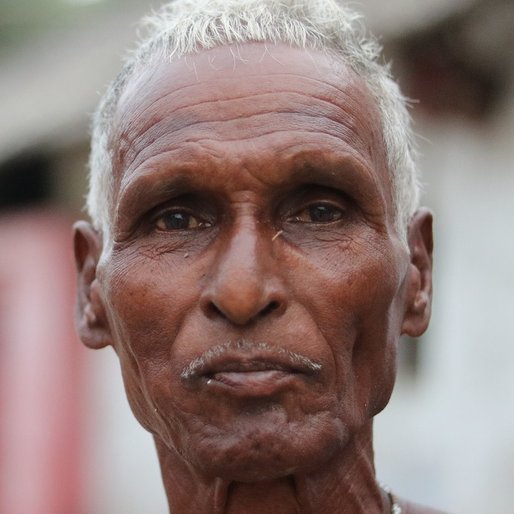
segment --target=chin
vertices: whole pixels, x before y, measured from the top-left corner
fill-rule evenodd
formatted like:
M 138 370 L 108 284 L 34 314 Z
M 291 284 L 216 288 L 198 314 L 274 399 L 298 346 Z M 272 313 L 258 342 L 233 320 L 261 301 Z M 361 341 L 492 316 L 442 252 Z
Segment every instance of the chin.
M 274 479 L 291 475 L 308 473 L 330 460 L 338 450 L 344 447 L 349 437 L 350 431 L 330 413 L 326 412 L 307 416 L 305 420 L 289 421 L 283 412 L 277 410 L 247 417 L 242 416 L 229 426 L 220 427 L 207 424 L 201 426 L 197 425 L 190 431 L 182 436 L 175 448 L 187 462 L 207 476 L 218 477 L 228 481 L 251 482 Z

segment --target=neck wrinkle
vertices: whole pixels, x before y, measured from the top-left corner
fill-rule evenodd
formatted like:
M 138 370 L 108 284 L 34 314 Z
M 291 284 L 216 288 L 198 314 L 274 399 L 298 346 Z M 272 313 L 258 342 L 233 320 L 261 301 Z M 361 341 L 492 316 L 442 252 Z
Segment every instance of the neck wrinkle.
M 372 439 L 372 421 L 358 432 L 354 434 L 342 450 L 320 471 L 304 477 L 297 477 L 297 488 L 300 494 L 300 503 L 302 507 L 302 514 L 317 514 L 321 512 L 331 512 L 331 514 L 381 514 L 387 511 L 387 500 L 376 480 Z
M 274 503 L 273 513 L 316 514 L 327 512 L 334 514 L 377 514 L 388 513 L 386 499 L 376 481 L 372 440 L 372 421 L 351 437 L 343 449 L 320 469 L 304 475 L 283 478 L 291 484 L 282 505 Z M 155 437 L 164 485 L 170 508 L 170 514 L 188 514 L 195 512 L 206 514 L 229 514 L 239 512 L 247 514 L 261 513 L 269 510 L 269 505 L 255 505 L 256 510 L 249 510 L 249 506 L 245 501 L 240 510 L 232 495 L 239 487 L 220 479 L 204 477 L 189 465 L 177 454 L 170 450 Z M 263 483 L 255 483 L 256 490 L 262 490 Z M 251 488 L 251 484 L 244 484 L 244 489 Z M 291 511 L 292 502 L 298 507 Z M 270 492 L 274 487 L 270 484 Z

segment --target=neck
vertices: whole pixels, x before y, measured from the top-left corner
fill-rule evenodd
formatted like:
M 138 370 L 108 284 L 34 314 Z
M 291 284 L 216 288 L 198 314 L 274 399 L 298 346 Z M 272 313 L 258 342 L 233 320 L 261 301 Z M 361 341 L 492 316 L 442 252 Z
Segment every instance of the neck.
M 192 512 L 201 512 L 205 514 L 253 514 L 271 511 L 275 514 L 313 514 L 321 512 L 363 514 L 380 514 L 389 512 L 388 500 L 376 482 L 373 460 L 372 429 L 370 424 L 350 439 L 344 448 L 321 468 L 304 475 L 294 475 L 282 477 L 271 481 L 247 483 L 233 481 L 229 482 L 216 477 L 205 477 L 194 469 L 177 454 L 167 448 L 157 439 L 156 442 L 163 479 L 172 514 L 184 514 Z

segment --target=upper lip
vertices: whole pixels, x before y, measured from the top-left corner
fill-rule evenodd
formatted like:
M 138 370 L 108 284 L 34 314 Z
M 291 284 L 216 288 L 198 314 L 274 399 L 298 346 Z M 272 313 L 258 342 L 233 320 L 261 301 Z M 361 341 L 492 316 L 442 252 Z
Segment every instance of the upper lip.
M 301 374 L 312 375 L 320 369 L 321 365 L 302 355 L 295 352 L 280 348 L 274 348 L 267 345 L 256 345 L 256 347 L 244 351 L 231 348 L 217 347 L 221 350 L 209 350 L 203 355 L 191 361 L 182 374 L 183 379 L 190 379 L 206 377 L 225 372 L 237 372 L 280 371 L 293 374 Z

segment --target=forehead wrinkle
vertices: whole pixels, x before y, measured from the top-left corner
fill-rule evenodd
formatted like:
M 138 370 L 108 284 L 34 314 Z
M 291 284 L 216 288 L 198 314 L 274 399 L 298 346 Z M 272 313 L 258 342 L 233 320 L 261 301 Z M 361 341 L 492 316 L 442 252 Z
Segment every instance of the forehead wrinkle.
M 300 98 L 304 97 L 309 100 L 305 104 L 301 104 L 302 108 L 314 110 L 315 106 L 310 104 L 312 99 L 318 100 L 321 103 L 335 107 L 348 115 L 347 109 L 344 108 L 331 99 L 318 95 L 291 90 L 284 89 L 279 92 L 270 92 L 272 91 L 240 95 L 222 99 L 212 99 L 204 100 L 193 103 L 189 102 L 180 105 L 163 115 L 155 121 L 150 121 L 138 132 L 142 133 L 161 121 L 165 115 L 173 114 L 178 116 L 182 111 L 192 110 L 201 106 L 205 106 L 212 105 L 220 107 L 226 104 L 232 104 L 235 106 L 242 104 L 247 105 L 246 102 L 251 99 L 264 99 L 268 97 L 275 97 L 285 95 L 289 97 Z M 299 112 L 291 107 L 287 108 L 287 104 L 281 104 L 284 106 L 279 109 L 271 108 L 267 109 L 262 113 L 273 112 Z M 219 116 L 220 109 L 217 109 L 216 116 L 213 115 L 212 118 L 221 121 L 225 119 Z M 144 114 L 143 113 L 134 117 L 131 121 L 137 121 L 142 118 Z M 204 113 L 203 116 L 205 120 L 211 118 Z M 358 118 L 350 116 L 354 120 Z M 122 129 L 122 133 L 127 132 Z M 165 97 L 160 99 L 164 101 Z
M 136 162 L 141 153 L 152 147 L 153 143 L 158 144 L 159 140 L 167 136 L 174 136 L 183 131 L 204 125 L 204 131 L 210 130 L 213 124 L 222 124 L 253 122 L 248 128 L 254 129 L 258 119 L 264 116 L 296 117 L 300 121 L 311 119 L 319 132 L 321 123 L 326 131 L 336 133 L 338 130 L 331 130 L 330 126 L 336 127 L 341 126 L 346 134 L 352 133 L 356 136 L 350 139 L 356 143 L 361 140 L 358 146 L 369 151 L 369 142 L 359 137 L 359 131 L 355 129 L 355 119 L 351 113 L 343 111 L 347 116 L 330 115 L 324 112 L 319 112 L 319 108 L 313 105 L 307 105 L 301 110 L 285 107 L 276 109 L 271 107 L 261 112 L 245 115 L 220 116 L 219 112 L 212 116 L 203 116 L 203 119 L 196 121 L 197 116 L 193 113 L 189 116 L 180 115 L 188 111 L 188 107 L 174 112 L 174 116 L 159 119 L 149 126 L 134 139 L 128 142 L 126 148 L 118 154 L 120 161 Z M 228 142 L 236 139 L 225 138 Z M 219 132 L 219 127 L 212 132 Z M 260 135 L 265 135 L 273 131 L 270 131 Z M 290 130 L 295 130 L 293 125 Z
M 365 162 L 367 167 L 373 167 L 374 163 L 373 155 L 368 155 L 366 141 L 362 141 L 351 125 L 347 125 L 336 119 L 315 116 L 304 113 L 280 113 L 272 112 L 234 118 L 228 120 L 212 122 L 193 122 L 183 129 L 173 133 L 173 141 L 169 142 L 170 133 L 165 129 L 156 137 L 149 135 L 145 136 L 152 142 L 143 145 L 136 153 L 128 166 L 123 171 L 122 175 L 127 176 L 137 173 L 137 169 L 150 159 L 158 158 L 159 154 L 164 154 L 159 150 L 165 146 L 178 147 L 186 143 L 216 142 L 221 143 L 240 143 L 252 141 L 256 142 L 265 137 L 286 133 L 297 138 L 305 134 L 309 135 L 308 139 L 312 141 L 312 134 L 335 139 L 335 145 L 347 151 L 352 150 L 355 156 L 359 155 L 363 163 Z M 235 137 L 230 137 L 220 133 L 225 129 L 220 126 L 233 123 L 239 124 L 243 121 L 253 122 L 254 133 L 247 137 L 243 136 L 242 131 Z M 284 129 L 269 128 L 273 121 L 265 123 L 260 121 L 262 116 L 288 118 L 288 127 Z M 186 129 L 197 126 L 193 134 L 189 133 Z M 318 123 L 311 123 L 305 120 L 314 120 Z M 256 128 L 259 132 L 255 133 Z M 230 131 L 230 127 L 226 129 Z
M 365 83 L 360 85 L 365 87 L 356 88 L 356 82 L 364 82 L 352 70 L 348 69 L 346 76 L 342 76 L 341 84 L 337 86 L 328 81 L 335 72 L 331 69 L 328 77 L 323 80 L 300 73 L 268 72 L 264 77 L 259 73 L 246 73 L 241 79 L 255 76 L 259 77 L 259 92 L 255 93 L 255 82 L 239 82 L 234 85 L 234 81 L 225 77 L 209 77 L 207 81 L 177 86 L 173 83 L 173 76 L 168 85 L 166 80 L 157 77 L 157 84 L 154 91 L 160 92 L 159 86 L 173 87 L 173 90 L 155 98 L 148 104 L 142 104 L 142 110 L 138 108 L 138 102 L 130 113 L 120 105 L 121 115 L 120 131 L 115 146 L 116 161 L 120 162 L 133 145 L 141 139 L 146 140 L 144 133 L 159 123 L 163 117 L 173 114 L 180 118 L 180 110 L 192 110 L 206 104 L 225 105 L 235 102 L 256 98 L 266 95 L 270 96 L 296 93 L 300 98 L 304 94 L 308 99 L 307 105 L 302 105 L 303 110 L 314 110 L 308 104 L 314 99 L 333 108 L 340 109 L 346 118 L 350 113 L 352 104 L 356 106 L 355 112 L 364 111 L 364 116 L 349 116 L 356 127 L 360 126 L 369 132 L 370 138 L 376 137 L 376 130 L 380 123 L 372 123 L 377 113 L 372 113 L 362 100 L 363 91 L 367 92 Z M 158 116 L 161 111 L 156 107 L 165 102 L 164 110 L 171 105 L 175 108 L 158 117 L 157 121 L 148 116 L 149 120 L 139 131 L 140 136 L 131 136 L 140 120 L 144 120 L 145 114 L 153 108 Z M 155 67 L 147 67 L 142 73 L 150 76 L 139 81 L 145 86 L 159 74 Z M 293 84 L 288 84 L 288 88 L 276 92 L 277 78 L 294 78 Z M 201 101 L 191 104 L 191 89 L 195 90 L 195 95 Z M 128 106 L 132 108 L 134 95 L 130 92 L 127 99 Z M 366 146 L 369 153 L 373 153 L 373 146 L 370 140 Z M 341 68 L 347 69 L 338 63 L 338 72 L 337 79 L 341 79 Z M 169 62 L 162 74 L 170 73 Z M 200 112 L 201 116 L 205 119 L 209 116 L 207 112 Z M 220 119 L 219 109 L 212 115 Z M 235 86 L 237 94 L 228 95 Z M 319 85 L 324 90 L 320 94 Z M 221 87 L 213 87 L 221 83 Z M 224 87 L 227 83 L 229 88 Z
M 155 89 L 152 84 L 156 87 L 166 86 L 171 83 L 175 91 L 186 90 L 205 83 L 216 84 L 220 82 L 228 82 L 230 86 L 240 85 L 245 78 L 259 77 L 258 85 L 262 87 L 266 82 L 276 78 L 292 77 L 295 85 L 298 79 L 340 89 L 341 82 L 346 86 L 352 83 L 360 82 L 359 90 L 367 90 L 366 82 L 338 55 L 307 49 L 298 48 L 279 43 L 273 45 L 280 55 L 282 51 L 303 56 L 300 60 L 293 58 L 293 62 L 288 61 L 284 64 L 273 57 L 265 43 L 255 42 L 242 45 L 252 52 L 262 46 L 264 47 L 263 55 L 269 54 L 273 60 L 263 63 L 262 57 L 256 60 L 255 56 L 234 68 L 233 65 L 216 68 L 212 66 L 213 60 L 227 51 L 233 45 L 225 45 L 174 58 L 170 61 L 163 60 L 136 68 L 127 83 L 118 103 L 118 108 L 135 96 L 139 99 L 141 90 Z M 203 72 L 202 78 L 193 73 L 191 67 L 187 62 L 188 58 L 199 61 L 199 70 Z M 297 67 L 298 71 L 283 71 L 289 66 Z M 255 87 L 255 81 L 251 80 L 249 86 Z M 305 65 L 305 56 L 307 56 L 310 64 Z M 217 88 L 210 88 L 209 93 L 215 92 Z M 149 106 L 160 99 L 152 99 Z M 315 60 L 314 53 L 318 56 Z
M 360 138 L 363 147 L 373 158 L 376 125 L 366 123 L 366 117 L 355 116 L 350 102 L 342 103 L 336 99 L 327 99 L 323 96 L 294 91 L 284 90 L 279 92 L 268 92 L 242 96 L 235 96 L 231 98 L 222 100 L 209 100 L 193 103 L 181 103 L 179 107 L 163 114 L 152 120 L 139 131 L 139 135 L 132 137 L 124 131 L 125 136 L 120 137 L 118 143 L 117 162 L 129 160 L 133 163 L 141 152 L 145 150 L 147 141 L 154 142 L 167 133 L 171 134 L 203 123 L 236 121 L 243 122 L 254 117 L 284 113 L 288 113 L 305 118 L 311 116 L 318 127 L 320 122 L 329 120 L 344 127 L 360 137 L 351 139 L 356 142 Z M 272 98 L 263 109 L 258 102 L 253 108 L 254 114 L 241 115 L 241 106 L 246 109 L 249 99 L 264 99 Z M 203 106 L 207 106 L 211 104 L 217 108 L 197 111 Z M 359 104 L 359 99 L 355 100 L 351 95 L 341 92 L 345 96 Z M 361 131 L 370 138 L 360 136 Z M 231 115 L 230 110 L 236 111 L 236 115 Z M 144 143 L 143 149 L 136 149 Z M 158 128 L 151 133 L 152 128 Z M 134 155 L 130 156 L 130 149 Z M 330 111 L 335 111 L 333 115 Z
M 272 90 L 255 93 L 248 93 L 244 92 L 247 88 L 252 92 L 256 86 L 254 82 L 246 84 L 239 82 L 235 85 L 238 89 L 244 91 L 240 95 L 228 96 L 228 92 L 221 88 L 213 87 L 220 82 L 234 88 L 234 80 L 225 78 L 210 78 L 208 82 L 210 86 L 206 91 L 199 91 L 203 94 L 195 93 L 201 97 L 206 96 L 210 98 L 206 102 L 235 100 L 265 94 L 296 93 L 327 101 L 325 97 L 320 95 L 314 95 L 311 91 L 307 91 L 295 81 L 291 85 L 299 85 L 298 89 L 282 89 L 278 92 L 274 91 L 276 84 L 272 81 L 275 77 L 300 79 L 312 85 L 320 85 L 329 90 L 334 94 L 327 94 L 328 101 L 336 105 L 337 95 L 343 95 L 348 97 L 356 103 L 362 103 L 359 98 L 368 86 L 358 77 L 344 81 L 344 87 L 333 84 L 324 80 L 299 74 L 289 73 L 277 73 L 262 77 L 262 74 L 249 74 L 242 78 L 259 76 L 259 87 L 263 88 L 268 87 Z M 160 102 L 166 102 L 175 96 L 183 97 L 186 101 L 185 105 L 179 104 L 178 108 L 188 106 L 191 96 L 188 90 L 205 87 L 207 81 L 180 86 L 175 86 L 173 90 L 157 97 L 148 104 L 142 104 L 142 109 L 139 113 L 137 107 L 130 114 L 122 116 L 119 125 L 123 126 L 125 117 L 133 122 L 144 116 L 146 112 Z M 364 89 L 356 88 L 357 96 L 352 95 L 350 85 L 357 81 L 361 81 Z M 123 112 L 124 108 L 121 102 L 118 111 Z M 131 100 L 130 95 L 127 102 L 130 106 Z M 216 92 L 220 92 L 219 97 L 214 96 Z M 198 101 L 198 106 L 205 101 Z
M 158 123 L 163 120 L 164 116 L 172 114 L 180 116 L 181 112 L 193 111 L 199 107 L 211 105 L 219 107 L 211 116 L 207 113 L 202 113 L 202 116 L 205 121 L 215 120 L 216 121 L 223 121 L 233 119 L 228 116 L 225 118 L 219 114 L 230 111 L 222 106 L 228 104 L 232 104 L 232 110 L 241 105 L 247 106 L 248 99 L 257 99 L 276 98 L 286 95 L 288 99 L 306 99 L 305 103 L 299 102 L 294 105 L 284 103 L 283 98 L 271 103 L 276 103 L 279 108 L 269 105 L 258 114 L 288 112 L 302 114 L 299 110 L 300 106 L 303 111 L 320 112 L 319 118 L 324 117 L 335 121 L 334 116 L 328 116 L 319 108 L 319 104 L 337 109 L 345 115 L 345 119 L 349 119 L 355 125 L 361 120 L 349 111 L 348 104 L 340 105 L 332 99 L 328 99 L 323 96 L 283 89 L 279 92 L 263 92 L 230 97 L 222 100 L 216 99 L 207 100 L 181 105 L 165 113 L 155 121 L 151 121 L 139 131 L 141 135 Z M 316 105 L 312 101 L 313 99 L 318 101 Z M 343 121 L 339 120 L 340 123 L 347 124 Z

